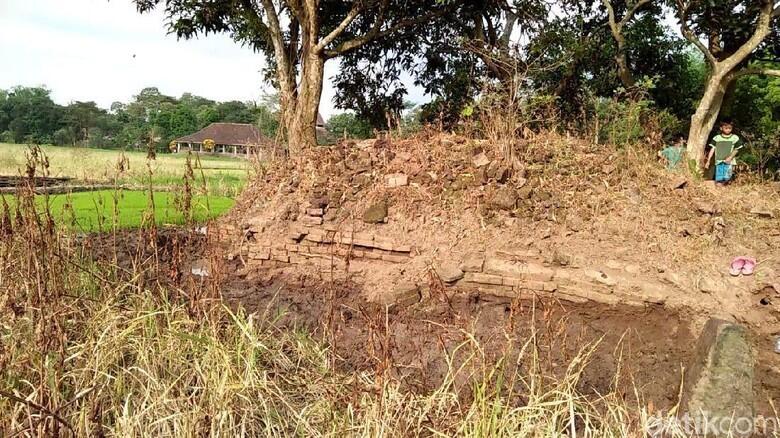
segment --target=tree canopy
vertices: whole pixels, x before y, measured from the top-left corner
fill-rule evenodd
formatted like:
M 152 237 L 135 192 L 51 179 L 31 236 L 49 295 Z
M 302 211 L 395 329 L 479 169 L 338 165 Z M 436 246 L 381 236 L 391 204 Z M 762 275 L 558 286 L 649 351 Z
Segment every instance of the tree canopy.
M 52 101 L 49 90 L 42 87 L 19 87 L 0 91 L 0 140 L 7 142 L 53 143 L 59 145 L 76 145 L 111 148 L 139 148 L 147 146 L 152 131 L 156 140 L 151 143 L 163 151 L 170 140 L 189 134 L 215 122 L 249 123 L 258 125 L 263 133 L 272 138 L 276 135 L 278 109 L 268 102 L 248 103 L 236 101 L 218 102 L 186 92 L 180 98 L 164 95 L 155 87 L 144 88 L 129 103 L 114 102 L 108 110 L 98 107 L 96 103 L 77 101 L 61 106 Z

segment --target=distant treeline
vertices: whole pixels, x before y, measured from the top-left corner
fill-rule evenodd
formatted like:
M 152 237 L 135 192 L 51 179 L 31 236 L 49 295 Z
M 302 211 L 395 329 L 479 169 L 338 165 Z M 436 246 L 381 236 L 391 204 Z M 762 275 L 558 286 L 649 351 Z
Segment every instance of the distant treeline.
M 94 101 L 76 101 L 64 106 L 56 104 L 51 98 L 51 91 L 44 87 L 26 87 L 18 86 L 7 90 L 0 89 L 0 142 L 13 143 L 31 143 L 112 148 L 144 148 L 152 146 L 159 150 L 165 150 L 172 139 L 189 134 L 214 122 L 250 123 L 258 125 L 265 135 L 275 137 L 278 124 L 276 113 L 278 105 L 273 95 L 265 97 L 262 102 L 244 102 L 236 101 L 218 102 L 188 93 L 178 98 L 162 94 L 156 87 L 144 88 L 128 103 L 114 102 L 108 110 L 98 107 Z

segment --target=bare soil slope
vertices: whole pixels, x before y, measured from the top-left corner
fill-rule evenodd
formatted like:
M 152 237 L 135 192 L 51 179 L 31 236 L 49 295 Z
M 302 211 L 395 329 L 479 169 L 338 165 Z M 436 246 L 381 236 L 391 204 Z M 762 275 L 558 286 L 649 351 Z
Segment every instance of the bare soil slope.
M 488 142 L 437 133 L 403 140 L 374 140 L 317 148 L 288 161 L 274 163 L 244 193 L 235 210 L 222 222 L 228 234 L 235 295 L 251 301 L 251 291 L 266 297 L 270 284 L 342 284 L 357 292 L 362 302 L 388 306 L 396 312 L 415 313 L 441 302 L 484 302 L 501 308 L 519 300 L 563 303 L 566 308 L 589 308 L 576 314 L 599 313 L 603 306 L 619 309 L 625 323 L 663 312 L 646 320 L 657 330 L 643 330 L 652 345 L 665 334 L 679 344 L 696 335 L 709 316 L 745 323 L 756 335 L 760 379 L 767 388 L 780 387 L 775 377 L 780 364 L 771 347 L 771 336 L 780 331 L 780 186 L 739 181 L 723 188 L 667 171 L 655 161 L 650 151 L 629 147 L 619 149 L 550 134 L 515 144 L 511 154 L 496 150 Z M 754 257 L 760 262 L 753 276 L 730 277 L 727 270 L 731 258 L 742 254 Z M 684 363 L 685 352 L 666 346 L 674 364 Z M 666 364 L 664 382 L 679 375 L 679 367 Z M 622 333 L 633 324 L 614 323 L 615 333 Z M 659 358 L 660 348 L 647 357 Z M 594 329 L 585 315 L 583 325 Z

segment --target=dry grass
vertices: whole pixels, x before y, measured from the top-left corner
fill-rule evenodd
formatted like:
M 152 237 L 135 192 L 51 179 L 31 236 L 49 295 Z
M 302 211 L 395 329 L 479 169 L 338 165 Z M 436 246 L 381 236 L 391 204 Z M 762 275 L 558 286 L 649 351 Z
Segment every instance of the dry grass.
M 130 285 L 114 289 L 87 281 L 67 291 L 79 299 L 64 298 L 56 305 L 71 321 L 56 334 L 67 339 L 60 351 L 40 351 L 34 311 L 2 319 L 3 362 L 0 430 L 5 437 L 19 432 L 30 436 L 72 432 L 76 436 L 437 436 L 595 436 L 631 436 L 639 433 L 646 414 L 611 394 L 595 400 L 580 395 L 575 387 L 582 371 L 588 364 L 589 347 L 573 360 L 564 379 L 555 380 L 536 373 L 505 376 L 503 364 L 480 364 L 479 345 L 469 343 L 458 347 L 472 352 L 471 359 L 483 371 L 473 379 L 473 402 L 463 403 L 453 384 L 457 375 L 472 367 L 467 363 L 450 363 L 450 372 L 443 385 L 428 395 L 401 391 L 399 383 L 370 374 L 346 375 L 329 368 L 329 350 L 304 334 L 276 330 L 270 320 L 262 316 L 255 318 L 221 309 L 194 317 L 185 305 L 173 303 L 157 291 L 137 291 Z M 533 348 L 531 339 L 519 356 L 503 358 L 503 362 L 523 361 Z M 527 401 L 517 405 L 518 395 Z M 62 421 L 53 420 L 54 412 Z
M 185 154 L 158 154 L 155 160 L 149 163 L 144 152 L 55 146 L 40 146 L 41 151 L 50 159 L 49 175 L 53 177 L 68 177 L 80 181 L 89 183 L 112 184 L 117 183 L 134 187 L 144 187 L 148 185 L 149 165 L 154 176 L 153 184 L 160 189 L 180 186 L 184 168 Z M 197 163 L 196 178 L 203 181 L 208 185 L 209 193 L 227 196 L 236 196 L 243 185 L 252 166 L 248 160 L 226 157 L 202 155 Z M 18 175 L 25 170 L 29 145 L 0 143 L 0 175 Z M 121 179 L 116 180 L 116 166 L 121 159 L 124 165 Z
M 388 375 L 365 372 L 350 374 L 334 368 L 329 347 L 301 332 L 278 329 L 271 314 L 247 315 L 240 310 L 233 312 L 219 302 L 214 284 L 185 281 L 160 281 L 175 267 L 160 264 L 157 253 L 136 260 L 131 270 L 87 258 L 81 251 L 85 242 L 60 233 L 47 213 L 35 210 L 32 189 L 19 192 L 20 215 L 0 219 L 0 436 L 482 436 L 637 436 L 649 418 L 638 395 L 633 403 L 612 394 L 588 398 L 578 392 L 578 382 L 596 345 L 587 345 L 571 362 L 563 378 L 546 376 L 538 365 L 536 337 L 530 336 L 520 350 L 495 362 L 487 361 L 480 345 L 470 336 L 448 357 L 449 371 L 441 386 L 428 393 L 410 393 Z M 138 241 L 154 241 L 155 228 L 139 231 Z M 530 363 L 531 367 L 516 367 L 520 363 Z

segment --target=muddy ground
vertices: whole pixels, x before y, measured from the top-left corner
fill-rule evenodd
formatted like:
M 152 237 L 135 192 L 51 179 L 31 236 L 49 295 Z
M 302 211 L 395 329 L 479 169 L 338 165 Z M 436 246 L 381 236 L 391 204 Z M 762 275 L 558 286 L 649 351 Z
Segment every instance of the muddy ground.
M 355 284 L 329 282 L 307 277 L 262 279 L 258 277 L 234 277 L 222 287 L 224 298 L 235 305 L 240 303 L 253 312 L 276 317 L 281 327 L 307 329 L 330 342 L 338 358 L 336 365 L 346 371 L 381 371 L 389 368 L 391 374 L 412 391 L 428 391 L 440 385 L 447 372 L 446 353 L 458 364 L 476 350 L 463 345 L 471 334 L 481 348 L 484 360 L 472 361 L 474 366 L 460 374 L 454 384 L 463 388 L 470 372 L 479 372 L 481 363 L 492 364 L 501 357 L 507 357 L 510 364 L 516 362 L 520 349 L 534 335 L 541 375 L 561 377 L 580 352 L 594 345 L 578 384 L 578 390 L 587 395 L 596 396 L 616 392 L 630 402 L 635 402 L 637 392 L 643 404 L 667 411 L 677 403 L 684 370 L 690 366 L 697 338 L 690 330 L 692 315 L 670 310 L 658 304 L 643 308 L 547 300 L 510 302 L 503 298 L 460 293 L 430 297 L 411 307 L 387 310 L 362 298 Z M 768 399 L 780 395 L 780 374 L 776 366 L 777 358 L 767 337 L 754 334 L 756 411 L 759 415 L 775 415 Z M 530 349 L 519 361 L 523 372 L 528 372 Z M 468 398 L 471 388 L 465 386 L 464 397 Z M 511 375 L 513 370 L 510 365 L 506 374 Z
M 512 375 L 518 362 L 522 374 L 528 373 L 532 353 L 537 356 L 538 374 L 561 377 L 578 354 L 593 346 L 577 388 L 581 393 L 595 397 L 614 391 L 632 403 L 639 393 L 643 405 L 667 411 L 677 403 L 684 369 L 688 367 L 695 351 L 697 335 L 691 332 L 691 322 L 696 315 L 671 310 L 661 305 L 633 306 L 546 300 L 512 302 L 506 298 L 465 292 L 427 292 L 420 303 L 405 307 L 388 308 L 366 301 L 358 285 L 307 276 L 285 277 L 258 271 L 237 270 L 238 261 L 212 269 L 221 271 L 204 279 L 188 274 L 187 269 L 195 259 L 208 260 L 221 256 L 207 253 L 207 238 L 197 233 L 166 231 L 151 234 L 137 231 L 113 236 L 85 236 L 85 248 L 99 260 L 118 253 L 117 263 L 129 269 L 134 264 L 155 257 L 160 266 L 156 274 L 150 270 L 146 281 L 174 282 L 185 289 L 217 281 L 223 297 L 232 306 L 240 305 L 262 317 L 273 318 L 282 329 L 304 328 L 329 344 L 335 353 L 335 366 L 346 372 L 382 372 L 386 370 L 408 390 L 426 392 L 438 387 L 448 372 L 447 356 L 458 364 L 473 356 L 469 366 L 458 375 L 454 382 L 466 400 L 470 395 L 470 376 L 479 375 L 503 356 L 509 364 L 504 375 Z M 754 334 L 756 410 L 758 414 L 773 415 L 768 399 L 780 395 L 780 372 L 771 339 L 764 335 Z M 536 339 L 520 357 L 520 351 L 530 339 Z
M 511 302 L 477 294 L 454 294 L 447 299 L 435 297 L 405 309 L 386 309 L 362 299 L 359 290 L 352 284 L 331 284 L 308 278 L 266 280 L 235 279 L 222 289 L 225 297 L 235 303 L 240 302 L 251 310 L 280 316 L 279 324 L 286 327 L 304 327 L 329 339 L 339 359 L 338 366 L 350 371 L 391 369 L 391 373 L 413 391 L 427 391 L 437 387 L 446 375 L 447 365 L 444 352 L 461 361 L 475 350 L 469 344 L 453 353 L 472 334 L 484 353 L 484 363 L 492 363 L 505 354 L 513 364 L 521 348 L 531 337 L 536 336 L 535 350 L 542 374 L 562 376 L 576 355 L 591 345 L 595 348 L 579 382 L 579 390 L 588 395 L 606 394 L 615 389 L 627 399 L 634 400 L 634 388 L 657 408 L 669 409 L 676 403 L 680 385 L 682 368 L 691 358 L 695 340 L 688 328 L 685 315 L 671 313 L 659 305 L 642 309 L 624 306 L 611 307 L 587 303 L 581 304 L 553 301 L 531 301 Z M 520 366 L 526 371 L 531 359 L 532 349 L 520 359 Z M 462 373 L 455 385 L 464 385 L 467 373 Z M 477 360 L 470 371 L 478 370 L 481 361 Z

